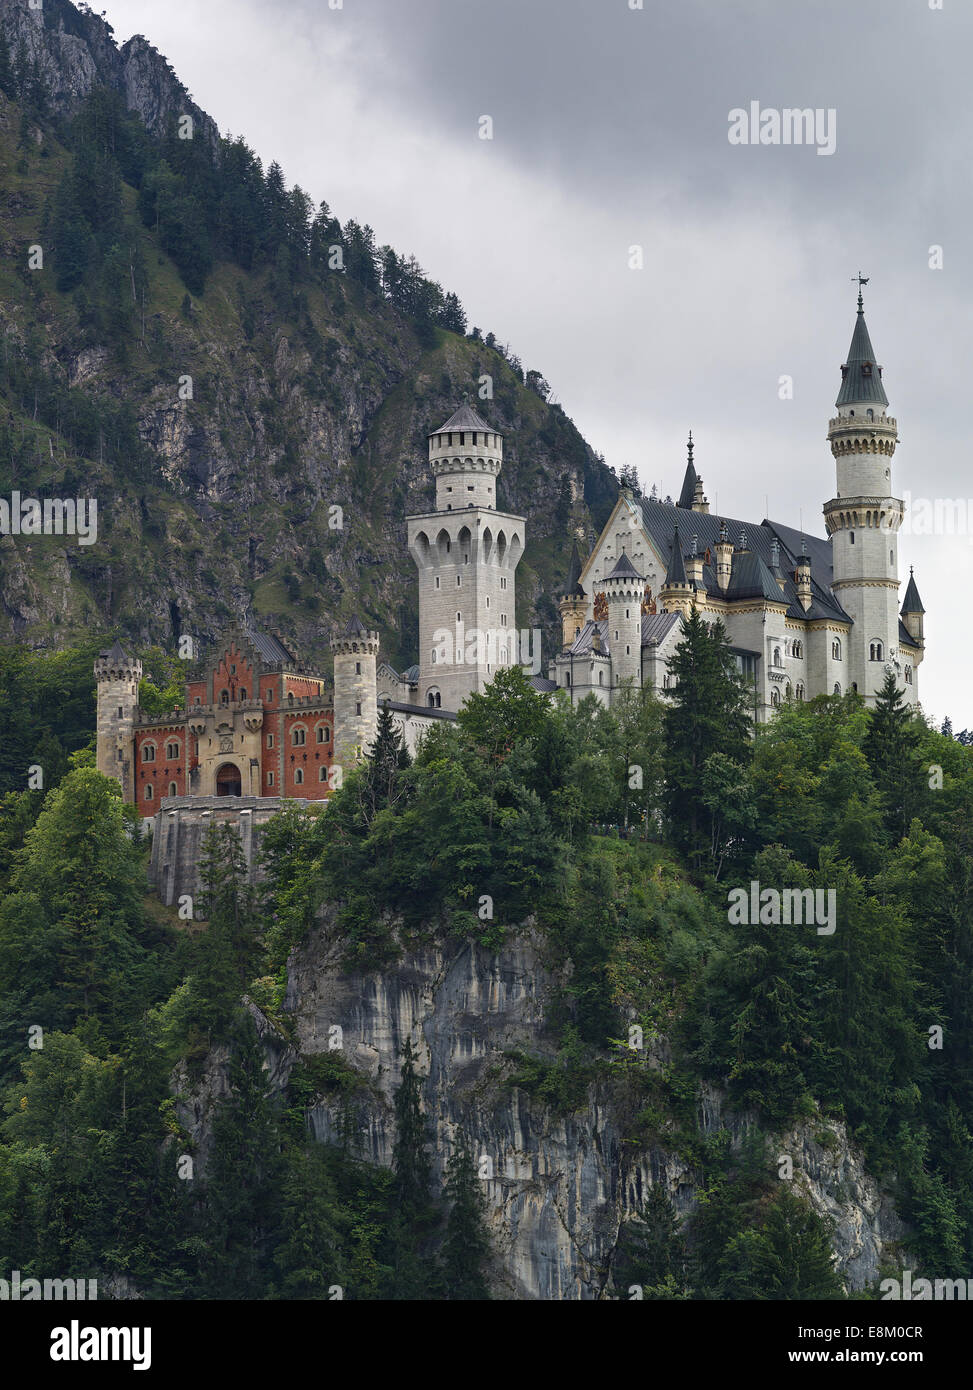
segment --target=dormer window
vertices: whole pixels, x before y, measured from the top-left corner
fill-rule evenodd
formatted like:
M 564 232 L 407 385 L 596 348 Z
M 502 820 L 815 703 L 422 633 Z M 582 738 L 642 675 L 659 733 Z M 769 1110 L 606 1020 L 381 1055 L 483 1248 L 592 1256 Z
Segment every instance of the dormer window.
M 861 372 L 863 377 L 871 378 L 872 373 L 872 365 L 869 361 L 862 364 Z

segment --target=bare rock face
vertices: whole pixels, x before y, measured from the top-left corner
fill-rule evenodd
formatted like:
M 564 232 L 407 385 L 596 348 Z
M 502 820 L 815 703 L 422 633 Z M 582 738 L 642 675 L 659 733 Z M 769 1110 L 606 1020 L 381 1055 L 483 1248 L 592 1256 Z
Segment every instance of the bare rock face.
M 680 1216 L 694 1210 L 697 1175 L 681 1156 L 657 1147 L 640 1149 L 628 1139 L 616 1097 L 593 1086 L 583 1107 L 571 1115 L 556 1115 L 521 1091 L 504 1086 L 505 1054 L 515 1049 L 551 1055 L 554 1047 L 544 1025 L 545 1005 L 557 981 L 542 962 L 541 944 L 529 931 L 495 953 L 470 944 L 407 955 L 392 969 L 357 975 L 342 972 L 339 946 L 326 924 L 290 959 L 286 1007 L 294 1016 L 299 1053 L 325 1051 L 339 1038 L 344 1058 L 366 1081 L 353 1114 L 363 1158 L 390 1166 L 394 1141 L 392 1097 L 400 1079 L 401 1049 L 408 1038 L 419 1053 L 435 1177 L 441 1181 L 454 1135 L 464 1128 L 483 1176 L 496 1253 L 498 1296 L 519 1299 L 586 1300 L 627 1295 L 612 1284 L 612 1263 L 621 1225 L 635 1213 L 652 1186 L 663 1185 Z M 849 1287 L 857 1290 L 877 1279 L 881 1262 L 905 1235 L 887 1197 L 867 1173 L 839 1123 L 810 1120 L 775 1141 L 793 1161 L 793 1181 L 820 1213 L 833 1219 L 837 1263 Z M 737 1146 L 754 1121 L 725 1111 L 719 1092 L 707 1088 L 701 1097 L 700 1122 L 708 1133 L 726 1128 Z M 325 1098 L 309 1112 L 316 1138 L 336 1142 L 347 1117 Z

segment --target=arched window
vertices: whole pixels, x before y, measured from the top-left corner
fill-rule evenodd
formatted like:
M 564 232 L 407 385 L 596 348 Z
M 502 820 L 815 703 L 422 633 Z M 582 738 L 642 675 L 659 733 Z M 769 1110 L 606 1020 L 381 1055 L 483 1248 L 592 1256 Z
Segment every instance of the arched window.
M 248 697 L 248 693 L 246 687 L 241 687 L 239 693 L 239 697 L 241 701 L 245 701 Z
M 774 708 L 780 707 L 781 699 L 780 690 L 775 687 L 771 693 L 771 703 Z
M 913 670 L 911 665 L 906 665 L 904 674 L 905 678 L 905 682 L 908 686 L 913 684 Z
M 153 784 L 148 784 L 145 789 L 145 799 L 149 801 L 153 800 L 154 796 Z
M 177 785 L 175 782 L 171 782 L 169 786 L 169 793 L 168 793 L 170 797 L 176 797 L 178 794 Z
M 435 708 L 435 697 L 434 692 L 430 691 L 427 697 L 427 703 L 430 708 Z
M 603 671 L 599 669 L 599 686 L 603 685 Z
M 841 687 L 839 683 L 835 683 L 833 692 L 835 696 L 841 696 Z
M 319 782 L 324 783 L 328 781 L 328 769 L 326 765 L 321 765 L 319 768 Z
M 229 690 L 223 689 L 220 693 L 220 704 L 226 707 L 229 703 Z
M 870 644 L 870 659 L 874 661 L 880 661 L 884 660 L 884 648 L 882 642 L 877 641 Z
M 788 682 L 785 687 L 785 697 L 789 702 L 792 697 L 792 689 L 790 683 Z
M 292 730 L 292 746 L 302 746 L 306 744 L 306 730 L 301 727 Z
M 156 748 L 154 744 L 147 743 L 142 746 L 142 761 L 145 763 L 154 762 L 156 758 Z
M 777 645 L 774 649 L 773 664 L 778 667 L 782 666 L 781 648 Z
M 317 743 L 327 743 L 330 738 L 330 731 L 328 725 L 319 724 L 317 727 Z
M 841 644 L 839 640 L 832 640 L 832 659 L 837 660 L 841 660 Z
M 802 659 L 803 657 L 803 644 L 800 640 L 796 640 L 793 642 L 792 653 L 795 658 Z
M 805 697 L 805 688 L 803 683 L 799 682 L 796 687 L 796 700 L 799 702 L 803 702 Z
M 300 785 L 304 783 L 304 772 L 303 768 L 296 768 L 294 776 L 295 780 L 295 784 Z
M 178 759 L 180 753 L 179 744 L 175 742 L 171 742 L 167 744 L 166 751 L 166 756 L 167 760 L 173 760 Z
M 869 420 L 874 420 L 874 409 L 870 408 L 866 410 L 866 415 Z

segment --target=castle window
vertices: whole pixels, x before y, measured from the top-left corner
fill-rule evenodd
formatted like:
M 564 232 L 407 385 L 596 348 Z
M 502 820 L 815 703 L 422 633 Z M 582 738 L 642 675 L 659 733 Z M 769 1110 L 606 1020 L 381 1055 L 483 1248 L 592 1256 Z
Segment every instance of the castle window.
M 268 749 L 273 749 L 274 745 L 274 733 L 269 733 L 267 737 L 267 745 L 266 745 Z
M 151 762 L 155 761 L 156 755 L 156 749 L 154 744 L 144 744 L 142 750 L 142 762 Z
M 778 645 L 774 650 L 773 662 L 774 666 L 779 667 L 782 665 L 781 650 Z
M 118 707 L 118 712 L 117 716 L 120 720 L 124 715 L 123 707 Z
M 317 743 L 324 743 L 328 741 L 328 730 L 326 726 L 322 725 L 317 725 Z
M 153 784 L 148 784 L 145 789 L 145 799 L 150 802 L 154 796 Z
M 236 672 L 236 665 L 231 663 L 230 670 L 230 674 L 235 676 Z
M 855 544 L 855 535 L 854 531 L 850 531 L 849 534 L 850 540 L 850 544 Z
M 870 408 L 866 411 L 866 415 L 869 420 L 874 420 L 874 410 Z
M 328 769 L 326 765 L 322 765 L 319 769 L 319 782 L 324 783 L 328 781 Z
M 274 786 L 274 772 L 270 770 L 267 774 L 267 786 Z
M 245 701 L 248 697 L 248 693 L 246 688 L 241 687 L 239 694 L 240 701 Z
M 870 659 L 873 661 L 880 661 L 884 660 L 884 648 L 882 642 L 874 642 L 870 644 Z
M 295 728 L 292 733 L 292 746 L 303 746 L 306 742 L 306 730 L 303 728 Z
M 500 586 L 501 590 L 505 590 L 507 587 L 507 581 L 506 577 L 501 577 L 500 582 Z
M 835 683 L 833 692 L 835 696 L 841 696 L 841 687 L 839 683 Z
M 795 640 L 793 643 L 792 652 L 793 656 L 799 659 L 803 657 L 803 645 L 801 641 Z
M 779 708 L 781 703 L 781 697 L 779 689 L 775 687 L 771 693 L 771 705 L 775 708 Z
M 304 772 L 302 768 L 296 768 L 294 776 L 296 785 L 304 784 Z
M 570 688 L 571 684 L 571 672 L 567 671 L 565 674 L 565 686 Z
M 229 692 L 225 689 L 220 692 L 220 701 L 221 705 L 226 706 L 229 704 Z
M 798 683 L 796 687 L 796 698 L 798 702 L 803 702 L 805 695 L 805 688 L 803 683 Z
M 892 549 L 890 549 L 890 562 L 889 560 L 890 565 L 894 565 L 894 554 Z
M 905 676 L 905 682 L 908 686 L 913 684 L 913 671 L 911 665 L 906 665 L 904 674 Z
M 489 609 L 491 605 L 491 601 L 489 596 L 487 596 L 486 599 L 486 608 Z
M 506 627 L 507 623 L 507 614 L 501 614 L 500 621 L 501 627 Z
M 356 661 L 356 674 L 361 674 L 362 670 L 361 663 Z
M 440 577 L 436 575 L 435 580 L 435 588 L 438 589 L 440 588 Z
M 356 704 L 356 716 L 361 716 L 362 712 L 362 704 L 358 701 Z
M 626 655 L 629 656 L 630 654 L 630 646 L 626 644 Z
M 841 644 L 839 640 L 832 640 L 832 659 L 837 660 L 841 660 Z M 840 691 L 835 692 L 840 694 Z
M 170 797 L 176 797 L 178 794 L 177 789 L 177 785 L 175 782 L 171 782 L 169 786 L 169 793 L 168 793 Z
M 201 705 L 201 697 L 197 695 L 194 698 L 194 705 L 198 707 Z
M 462 576 L 459 574 L 457 574 L 456 579 L 456 586 L 461 588 L 462 582 Z
M 599 686 L 603 685 L 603 670 L 599 669 Z
M 456 611 L 456 622 L 461 624 L 462 620 L 462 615 L 460 611 Z
M 173 760 L 179 758 L 179 745 L 173 742 L 166 745 L 166 756 L 167 760 Z

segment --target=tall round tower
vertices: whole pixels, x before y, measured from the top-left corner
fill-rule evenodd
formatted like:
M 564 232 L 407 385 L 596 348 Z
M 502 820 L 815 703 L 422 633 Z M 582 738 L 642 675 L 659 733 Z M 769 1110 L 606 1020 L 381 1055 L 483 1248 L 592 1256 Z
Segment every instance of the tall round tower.
M 525 548 L 525 518 L 496 511 L 496 481 L 502 464 L 502 436 L 466 404 L 429 435 L 429 462 L 436 481 L 435 511 L 407 517 L 409 548 L 419 572 L 419 703 L 425 706 L 457 711 L 471 693 L 483 691 L 500 668 L 515 664 L 519 658 L 515 613 L 515 571 Z
M 634 567 L 626 552 L 622 552 L 612 571 L 603 581 L 603 588 L 607 599 L 609 646 L 612 663 L 612 689 L 629 683 L 636 689 L 641 687 L 642 619 L 642 602 L 645 580 Z
M 334 656 L 334 707 L 335 725 L 334 764 L 347 769 L 360 760 L 374 742 L 377 728 L 377 698 L 376 663 L 380 642 L 378 632 L 366 629 L 355 615 L 340 634 L 331 637 L 331 646 Z
M 855 690 L 870 704 L 884 683 L 887 667 L 902 672 L 898 657 L 899 627 L 897 534 L 904 515 L 904 503 L 893 495 L 891 464 L 898 440 L 896 420 L 887 415 L 888 399 L 864 318 L 862 295 L 859 291 L 857 318 L 837 400 L 837 415 L 829 421 L 828 436 L 836 466 L 837 493 L 824 507 L 825 524 L 832 543 L 833 591 L 852 621 L 842 687 Z
M 132 804 L 135 800 L 134 765 L 134 725 L 138 707 L 138 689 L 142 674 L 141 661 L 125 652 L 117 639 L 112 647 L 101 652 L 94 663 L 94 673 L 97 685 L 96 748 L 96 767 L 99 772 L 118 781 L 125 801 Z

